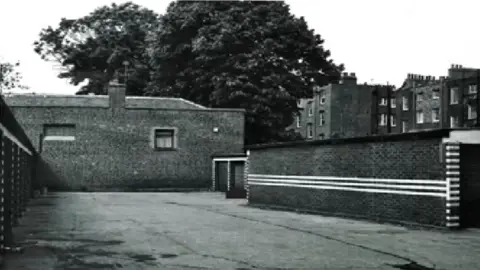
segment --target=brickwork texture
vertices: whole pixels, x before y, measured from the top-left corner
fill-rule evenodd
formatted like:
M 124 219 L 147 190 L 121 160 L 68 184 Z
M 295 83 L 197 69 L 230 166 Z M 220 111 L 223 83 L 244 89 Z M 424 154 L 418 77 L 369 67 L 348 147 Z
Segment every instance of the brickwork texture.
M 352 140 L 331 140 L 316 144 L 282 146 L 250 147 L 249 166 L 249 203 L 256 204 L 278 205 L 292 208 L 303 209 L 350 216 L 362 216 L 370 219 L 440 226 L 445 226 L 446 195 L 445 168 L 442 139 L 442 135 L 415 139 L 414 134 L 392 135 L 360 142 Z M 320 184 L 301 182 L 312 186 L 294 187 L 291 183 L 305 180 L 318 181 L 314 179 L 292 180 L 273 180 L 280 184 L 253 184 L 260 175 L 309 176 L 328 177 L 320 180 Z M 382 185 L 389 185 L 390 192 L 364 192 L 360 190 L 354 191 L 348 189 L 376 189 Z M 397 188 L 391 186 L 399 184 L 398 190 L 403 189 L 405 185 L 413 186 L 408 188 L 419 191 L 418 195 L 396 192 Z M 401 181 L 397 183 L 381 183 L 367 180 L 372 178 Z M 420 194 L 423 190 L 417 186 L 434 190 L 435 196 Z M 337 179 L 347 177 L 367 179 L 361 184 L 351 179 Z M 378 187 L 367 187 L 372 183 Z M 337 180 L 327 179 L 334 176 Z M 400 182 L 405 178 L 405 183 Z M 351 185 L 347 189 L 345 185 Z
M 104 97 L 68 97 L 61 97 L 58 102 L 51 102 L 52 97 L 36 97 L 34 106 L 31 98 L 13 96 L 7 99 L 14 114 L 41 155 L 41 166 L 38 170 L 42 182 L 51 189 L 60 190 L 126 190 L 150 188 L 211 188 L 211 154 L 218 153 L 242 152 L 244 136 L 244 112 L 240 110 L 218 109 L 208 109 L 183 101 L 176 101 L 171 104 L 169 99 L 143 99 L 134 99 L 133 103 L 127 98 L 126 105 L 113 108 L 98 105 L 109 100 Z M 177 131 L 177 149 L 156 151 L 152 146 L 152 127 L 174 127 Z M 75 124 L 74 141 L 46 141 L 41 138 L 45 124 Z M 213 128 L 219 128 L 216 133 Z

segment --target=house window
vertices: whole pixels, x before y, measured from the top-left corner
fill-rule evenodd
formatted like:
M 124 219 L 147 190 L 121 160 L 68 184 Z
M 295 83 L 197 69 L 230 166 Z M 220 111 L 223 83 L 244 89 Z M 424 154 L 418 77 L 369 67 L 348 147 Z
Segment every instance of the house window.
M 300 116 L 296 116 L 296 127 L 299 128 L 300 128 L 301 124 L 301 120 Z
M 475 107 L 471 105 L 467 105 L 468 111 L 467 110 L 468 115 L 468 119 L 475 119 L 477 118 L 477 114 L 476 109 Z
M 435 99 L 439 99 L 440 97 L 440 93 L 439 89 L 433 89 L 432 94 L 432 98 Z
M 469 94 L 476 94 L 477 92 L 477 85 L 473 84 L 468 86 L 470 87 L 469 88 L 468 87 L 469 91 L 468 90 Z
M 381 98 L 380 101 L 380 105 L 382 106 L 386 106 L 387 104 L 387 99 L 385 98 Z
M 421 124 L 424 123 L 424 115 L 423 111 L 417 111 L 416 114 L 416 120 L 417 124 Z
M 406 121 L 402 121 L 402 133 L 403 133 L 407 132 L 408 124 L 408 122 Z
M 419 101 L 423 101 L 423 93 L 419 93 L 416 95 L 417 101 L 418 102 Z
M 153 131 L 153 145 L 154 149 L 172 149 L 176 148 L 176 130 L 172 128 L 173 129 L 167 128 L 155 128 Z
M 379 120 L 379 126 L 386 126 L 387 124 L 387 115 L 385 114 L 381 114 Z
M 326 95 L 325 91 L 321 91 L 319 94 L 319 98 L 320 104 L 325 104 L 326 102 Z
M 406 97 L 402 97 L 402 107 L 403 111 L 407 111 L 409 110 L 408 103 L 408 98 Z
M 323 126 L 325 123 L 325 113 L 324 111 L 320 111 L 319 114 L 319 126 Z
M 392 108 L 396 108 L 396 99 L 395 98 L 391 98 L 390 101 L 390 107 Z
M 74 141 L 75 139 L 75 128 L 76 128 L 75 124 L 45 124 L 43 128 L 43 140 L 46 141 Z
M 313 106 L 312 102 L 309 102 L 308 105 L 308 115 L 311 116 L 313 115 Z
M 312 124 L 309 123 L 307 126 L 307 134 L 308 138 L 313 138 L 313 129 Z
M 453 128 L 458 127 L 458 117 L 452 116 L 450 118 L 450 127 Z
M 392 114 L 390 117 L 390 123 L 391 127 L 396 127 L 396 119 Z
M 440 112 L 439 108 L 433 108 L 432 111 L 432 122 L 435 123 L 439 122 L 440 118 Z
M 325 135 L 322 133 L 321 132 L 318 136 L 318 139 L 322 140 L 325 139 Z
M 452 87 L 450 90 L 450 104 L 458 104 L 459 102 L 459 88 L 457 87 Z

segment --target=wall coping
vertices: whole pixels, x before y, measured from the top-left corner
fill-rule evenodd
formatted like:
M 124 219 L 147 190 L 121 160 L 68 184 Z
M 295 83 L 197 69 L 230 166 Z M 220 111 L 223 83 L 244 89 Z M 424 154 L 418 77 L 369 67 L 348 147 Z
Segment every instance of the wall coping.
M 440 139 L 447 138 L 450 136 L 450 132 L 456 130 L 473 130 L 471 129 L 439 129 L 435 130 L 423 131 L 404 133 L 394 134 L 378 135 L 359 137 L 348 138 L 332 139 L 321 140 L 305 141 L 298 141 L 274 143 L 261 144 L 249 145 L 245 146 L 246 149 L 258 149 L 279 148 L 299 146 L 328 145 L 332 145 L 362 143 L 388 142 L 403 141 L 407 141 L 427 139 L 437 138 Z
M 196 108 L 160 108 L 145 106 L 129 106 L 128 101 L 125 105 L 125 110 L 172 110 L 177 111 L 181 110 L 186 111 L 191 111 L 236 112 L 246 112 L 246 110 L 241 108 L 211 108 L 203 106 L 182 98 L 164 97 L 135 96 L 134 96 L 126 96 L 126 101 L 131 100 L 148 100 L 165 101 L 172 100 L 179 101 L 193 106 Z M 7 100 L 13 98 L 18 97 L 41 98 L 59 98 L 82 99 L 96 99 L 108 102 L 108 95 L 71 95 L 49 94 L 35 94 L 29 93 L 27 94 L 9 94 L 5 95 Z M 24 105 L 20 104 L 9 105 L 14 108 L 31 107 L 54 108 L 110 108 L 109 104 L 103 105 L 69 105 L 57 104 L 53 105 L 33 104 Z
M 212 154 L 211 157 L 214 158 L 219 158 L 242 157 L 247 157 L 246 153 L 219 153 L 215 154 Z

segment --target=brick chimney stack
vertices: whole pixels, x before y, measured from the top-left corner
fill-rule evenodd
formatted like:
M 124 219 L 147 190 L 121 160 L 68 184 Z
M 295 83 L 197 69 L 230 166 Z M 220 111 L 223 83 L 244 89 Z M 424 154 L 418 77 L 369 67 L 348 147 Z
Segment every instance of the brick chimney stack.
M 357 78 L 355 73 L 349 73 L 345 72 L 341 74 L 340 84 L 351 85 L 357 85 Z

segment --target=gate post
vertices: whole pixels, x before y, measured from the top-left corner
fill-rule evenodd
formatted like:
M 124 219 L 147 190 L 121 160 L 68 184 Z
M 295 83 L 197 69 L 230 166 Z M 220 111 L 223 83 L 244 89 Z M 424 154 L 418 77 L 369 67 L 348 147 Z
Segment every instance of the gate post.
M 246 193 L 247 203 L 249 200 L 250 189 L 248 179 L 249 169 L 250 157 L 249 159 L 250 154 L 250 150 L 247 150 L 246 153 L 246 158 L 244 168 L 244 186 Z
M 445 143 L 445 164 L 446 194 L 446 226 L 451 229 L 460 228 L 460 157 L 460 143 Z

